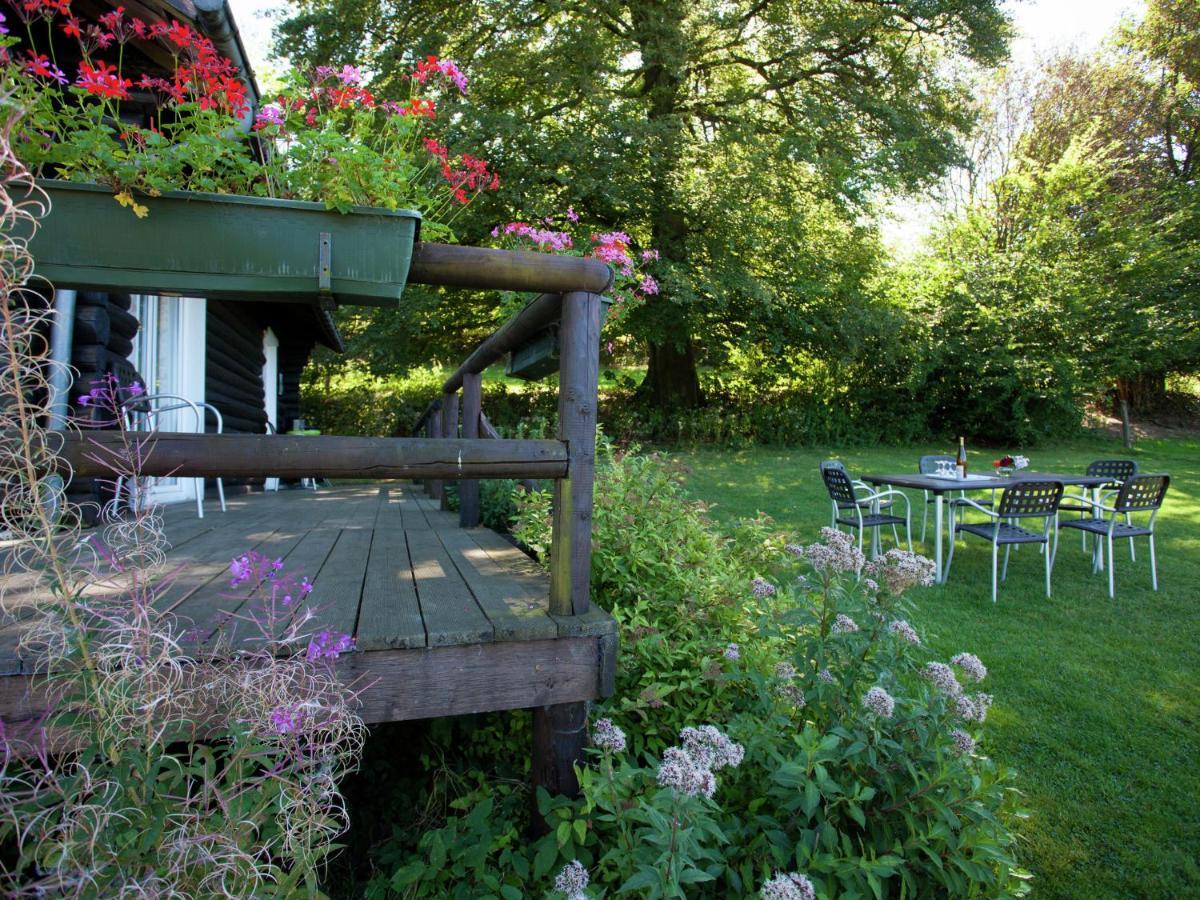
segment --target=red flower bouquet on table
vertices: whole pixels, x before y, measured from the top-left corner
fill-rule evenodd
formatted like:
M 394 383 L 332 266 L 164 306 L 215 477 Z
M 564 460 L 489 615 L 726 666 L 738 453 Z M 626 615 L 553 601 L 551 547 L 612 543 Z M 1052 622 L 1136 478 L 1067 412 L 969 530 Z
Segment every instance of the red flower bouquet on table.
M 999 474 L 1007 476 L 1012 474 L 1016 471 L 1026 468 L 1029 464 L 1028 458 L 1020 455 L 1016 456 L 1005 455 L 999 459 L 993 461 L 993 466 Z

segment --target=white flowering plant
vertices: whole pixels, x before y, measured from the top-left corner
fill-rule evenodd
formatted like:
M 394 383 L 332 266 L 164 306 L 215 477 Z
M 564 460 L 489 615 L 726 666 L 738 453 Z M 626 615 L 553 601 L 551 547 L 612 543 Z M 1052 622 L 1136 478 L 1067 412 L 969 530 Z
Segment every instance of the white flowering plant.
M 682 488 L 678 470 L 666 460 L 601 444 L 598 450 L 592 596 L 614 614 L 622 630 L 616 695 L 593 708 L 589 732 L 593 749 L 579 770 L 580 799 L 537 797 L 550 832 L 522 849 L 513 843 L 524 827 L 522 798 L 498 776 L 472 773 L 482 793 L 456 800 L 443 825 L 401 858 L 408 876 L 388 886 L 409 896 L 540 896 L 576 899 L 603 896 L 812 898 L 842 896 L 1019 895 L 1026 885 L 1013 857 L 1016 805 L 1009 775 L 985 756 L 986 666 L 969 653 L 939 658 L 926 647 L 910 596 L 932 578 L 930 561 L 895 550 L 869 561 L 842 535 L 827 533 L 811 544 L 789 543 L 762 518 L 719 528 Z M 517 535 L 529 546 L 548 547 L 549 505 L 544 493 L 519 498 Z M 529 736 L 509 737 L 489 748 L 524 747 Z M 434 842 L 440 847 L 437 867 L 428 861 Z

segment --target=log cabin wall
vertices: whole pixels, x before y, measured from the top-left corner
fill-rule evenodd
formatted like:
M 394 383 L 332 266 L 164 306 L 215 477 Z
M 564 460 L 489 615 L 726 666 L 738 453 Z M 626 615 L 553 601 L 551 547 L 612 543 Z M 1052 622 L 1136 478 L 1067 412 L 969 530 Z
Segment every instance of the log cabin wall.
M 220 411 L 224 421 L 224 431 L 228 433 L 265 433 L 267 421 L 262 373 L 265 360 L 263 349 L 263 327 L 246 305 L 210 299 L 207 305 L 207 335 L 206 340 L 205 399 Z M 205 430 L 215 431 L 215 423 L 210 419 Z

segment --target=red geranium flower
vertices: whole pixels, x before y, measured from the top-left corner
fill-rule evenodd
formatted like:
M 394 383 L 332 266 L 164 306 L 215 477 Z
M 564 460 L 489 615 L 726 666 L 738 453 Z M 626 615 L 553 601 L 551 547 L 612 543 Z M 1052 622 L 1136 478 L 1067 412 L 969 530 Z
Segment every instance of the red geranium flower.
M 133 85 L 129 79 L 121 78 L 113 65 L 100 61 L 94 65 L 84 60 L 80 66 L 80 74 L 76 83 L 85 89 L 88 93 L 107 98 L 122 99 L 128 99 L 128 89 Z

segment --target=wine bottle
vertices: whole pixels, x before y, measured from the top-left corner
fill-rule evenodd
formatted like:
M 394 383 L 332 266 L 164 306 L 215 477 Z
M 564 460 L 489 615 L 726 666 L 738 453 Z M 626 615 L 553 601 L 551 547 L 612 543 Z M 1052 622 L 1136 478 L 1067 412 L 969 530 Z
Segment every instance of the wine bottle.
M 959 443 L 959 447 L 956 460 L 956 469 L 959 479 L 966 480 L 968 466 L 965 445 L 965 438 L 960 435 Z

